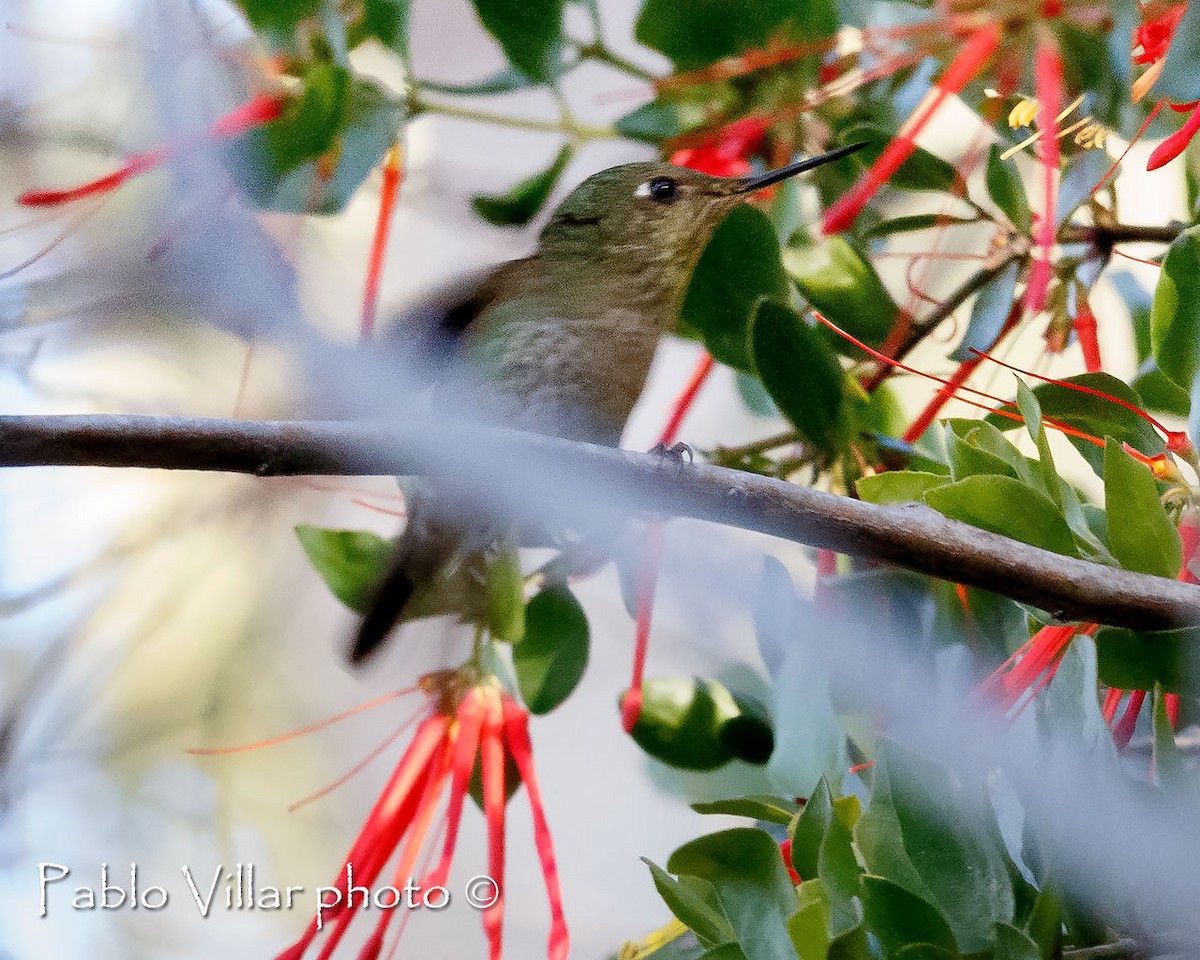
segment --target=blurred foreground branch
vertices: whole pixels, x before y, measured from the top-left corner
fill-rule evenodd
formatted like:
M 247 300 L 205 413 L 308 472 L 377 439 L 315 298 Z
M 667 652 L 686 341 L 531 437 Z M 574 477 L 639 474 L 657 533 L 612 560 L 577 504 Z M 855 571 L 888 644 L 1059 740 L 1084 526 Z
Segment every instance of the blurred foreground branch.
M 1200 587 L 1126 571 L 1056 554 L 951 520 L 921 504 L 884 507 L 748 473 L 707 465 L 686 466 L 659 457 L 508 430 L 469 428 L 417 432 L 414 427 L 385 423 L 326 421 L 256 421 L 108 415 L 0 417 L 0 467 L 89 466 L 217 471 L 267 476 L 321 475 L 454 474 L 457 484 L 472 475 L 472 465 L 512 458 L 534 485 L 541 479 L 594 501 L 597 491 L 611 492 L 630 507 L 669 516 L 688 517 L 755 531 L 861 558 L 885 562 L 961 584 L 983 588 L 1048 611 L 1057 617 L 1151 630 L 1200 623 Z M 481 494 L 497 486 L 474 471 Z

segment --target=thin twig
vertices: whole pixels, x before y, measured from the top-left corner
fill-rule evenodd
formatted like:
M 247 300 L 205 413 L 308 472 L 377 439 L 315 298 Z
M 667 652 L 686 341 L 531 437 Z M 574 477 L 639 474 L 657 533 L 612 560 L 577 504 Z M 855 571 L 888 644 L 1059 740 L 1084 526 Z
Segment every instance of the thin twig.
M 1149 630 L 1200 624 L 1200 587 L 1130 572 L 1046 551 L 947 518 L 919 503 L 885 507 L 717 466 L 664 465 L 661 457 L 506 430 L 461 429 L 440 438 L 436 451 L 407 439 L 403 428 L 380 424 L 324 421 L 254 421 L 99 415 L 0 417 L 0 466 L 94 466 L 223 471 L 268 476 L 301 475 L 383 475 L 435 471 L 468 480 L 473 463 L 511 460 L 524 466 L 531 488 L 541 477 L 588 492 L 613 490 L 634 508 L 654 514 L 694 518 L 756 531 L 817 547 L 890 563 L 962 584 L 983 588 L 1043 609 L 1058 617 Z

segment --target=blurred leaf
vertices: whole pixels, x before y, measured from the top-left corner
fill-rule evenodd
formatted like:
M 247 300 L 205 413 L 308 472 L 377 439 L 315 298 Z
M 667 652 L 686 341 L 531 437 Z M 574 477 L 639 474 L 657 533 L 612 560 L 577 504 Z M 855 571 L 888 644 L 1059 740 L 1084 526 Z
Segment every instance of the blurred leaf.
M 924 495 L 925 502 L 946 516 L 1010 538 L 1068 556 L 1078 556 L 1074 533 L 1054 504 L 1042 494 L 1017 480 L 1004 476 L 977 475 L 928 490 Z
M 946 226 L 975 224 L 977 220 L 934 213 L 926 213 L 903 216 L 877 224 L 865 232 L 864 237 L 868 239 L 875 239 L 902 233 L 913 232 Z
M 1164 97 L 1176 102 L 1189 103 L 1200 99 L 1200 5 L 1189 4 L 1187 10 L 1177 28 L 1171 43 L 1163 72 L 1155 84 L 1155 96 Z
M 1055 960 L 1060 956 L 1062 935 L 1062 904 L 1055 890 L 1043 880 L 1043 888 L 1038 892 L 1029 916 L 1024 925 L 1024 930 L 1037 946 L 1039 960 Z
M 822 338 L 796 311 L 773 300 L 763 300 L 759 305 L 754 322 L 752 338 L 755 364 L 764 386 L 781 411 L 807 440 L 826 454 L 832 454 L 838 447 L 844 385 L 844 373 L 835 356 Z
M 686 71 L 704 67 L 720 59 L 751 49 L 764 48 L 772 38 L 779 38 L 780 30 L 797 12 L 797 5 L 785 0 L 645 0 L 636 24 L 635 37 L 641 43 L 660 52 L 674 62 L 677 71 Z
M 1166 708 L 1165 695 L 1162 687 L 1157 685 L 1153 688 L 1152 729 L 1153 741 L 1152 756 L 1154 776 L 1165 789 L 1182 795 L 1189 786 L 1181 754 L 1176 744 L 1174 731 Z
M 525 635 L 512 647 L 513 664 L 522 698 L 530 711 L 535 714 L 548 713 L 568 698 L 582 678 L 587 666 L 589 655 L 589 627 L 585 612 L 571 591 L 566 586 L 550 586 L 536 594 L 525 608 Z
M 788 571 L 780 561 L 771 555 L 764 555 L 761 571 L 751 610 L 757 645 L 764 663 L 773 675 L 783 666 L 789 647 L 793 644 L 796 625 L 796 609 L 798 601 L 795 586 Z
M 354 611 L 365 615 L 374 597 L 375 592 L 390 567 L 395 549 L 394 542 L 367 531 L 327 529 L 313 526 L 303 525 L 295 527 L 295 532 L 311 564 L 338 600 Z
M 788 273 L 808 302 L 830 320 L 848 333 L 872 346 L 881 344 L 897 321 L 900 311 L 869 261 L 842 236 L 834 234 L 813 245 L 789 246 L 783 252 L 783 261 Z M 831 333 L 838 347 L 857 359 L 862 358 L 862 352 Z
M 788 876 L 777 842 L 766 832 L 752 828 L 735 828 L 696 839 L 677 849 L 668 860 L 667 870 L 678 875 L 698 876 L 713 885 L 747 960 L 795 960 L 786 924 L 797 907 L 796 891 Z
M 722 814 L 749 817 L 758 820 L 787 825 L 801 808 L 794 801 L 771 795 L 753 795 L 731 799 L 692 803 L 692 809 L 701 814 Z
M 680 94 L 667 93 L 619 118 L 615 124 L 617 132 L 628 138 L 656 145 L 707 125 L 733 103 L 727 88 L 710 86 L 700 91 L 692 90 Z
M 232 141 L 230 148 L 232 173 L 249 200 L 261 208 L 280 212 L 330 214 L 341 211 L 366 177 L 378 166 L 395 139 L 405 115 L 401 105 L 390 99 L 380 87 L 329 63 L 312 68 L 306 76 L 303 95 L 290 101 L 281 117 Z
M 1008 218 L 1011 223 L 1022 233 L 1029 234 L 1032 222 L 1032 215 L 1024 183 L 1015 165 L 1000 159 L 1001 150 L 998 145 L 992 144 L 989 153 L 986 174 L 986 186 L 991 200 Z
M 424 80 L 419 83 L 422 90 L 459 96 L 481 96 L 507 93 L 525 89 L 536 84 L 532 79 L 512 66 L 506 66 L 492 75 L 481 80 L 462 84 L 455 84 Z
M 925 492 L 934 487 L 943 485 L 948 482 L 945 476 L 922 472 L 910 471 L 888 471 L 883 473 L 861 477 L 856 484 L 856 491 L 860 499 L 867 502 L 885 505 L 892 505 L 913 502 L 922 502 Z
M 547 200 L 570 160 L 573 152 L 569 145 L 563 145 L 550 167 L 519 182 L 503 195 L 481 195 L 473 198 L 472 205 L 478 214 L 490 223 L 499 226 L 513 226 L 526 224 L 537 214 Z
M 711 883 L 698 877 L 685 875 L 676 879 L 645 857 L 641 860 L 649 867 L 657 891 L 676 918 L 690 928 L 702 942 L 708 945 L 722 944 L 734 939 L 734 931 L 722 908 L 715 889 Z
M 839 818 L 833 817 L 822 841 L 818 861 L 818 876 L 828 894 L 831 908 L 830 931 L 839 935 L 858 927 L 860 920 L 856 899 L 860 895 L 862 870 L 855 857 L 850 830 Z
M 788 287 L 780 259 L 778 242 L 771 222 L 763 213 L 747 205 L 736 206 L 715 231 L 697 264 L 686 292 L 681 310 L 681 320 L 700 332 L 709 351 L 716 359 L 742 371 L 754 372 L 751 350 L 751 327 L 758 302 L 764 297 L 787 299 Z
M 349 25 L 348 45 L 352 48 L 370 37 L 378 40 L 384 47 L 397 53 L 406 62 L 409 56 L 408 40 L 410 13 L 410 0 L 362 0 L 360 6 L 361 16 Z
M 548 83 L 556 78 L 562 58 L 562 25 L 564 0 L 471 0 L 484 26 L 500 44 L 510 62 L 518 69 L 534 80 Z
M 273 47 L 290 49 L 295 44 L 295 27 L 299 21 L 319 15 L 323 0 L 236 0 L 252 27 L 263 33 Z
M 1160 499 L 1157 484 L 1148 468 L 1124 451 L 1119 444 L 1110 439 L 1106 444 L 1104 477 L 1109 549 L 1125 569 L 1172 579 L 1178 575 L 1182 564 L 1182 547 L 1179 533 L 1168 517 Z
M 742 401 L 750 413 L 759 418 L 764 419 L 780 417 L 780 412 L 758 379 L 742 371 L 734 371 L 735 377 L 735 386 Z
M 829 929 L 830 907 L 828 899 L 821 889 L 819 880 L 810 880 L 802 886 L 800 896 L 802 901 L 808 897 L 810 902 L 802 906 L 788 921 L 788 930 L 793 946 L 800 960 L 827 960 L 829 945 Z
M 642 710 L 631 736 L 646 753 L 669 765 L 689 770 L 711 770 L 733 760 L 733 754 L 721 736 L 722 729 L 730 719 L 739 715 L 741 711 L 727 689 L 714 681 L 697 678 L 649 678 L 644 681 Z
M 745 954 L 737 943 L 733 942 L 716 946 L 702 954 L 698 960 L 746 960 Z
M 992 947 L 996 923 L 1010 922 L 1014 908 L 1013 893 L 1005 865 L 1005 852 L 997 839 L 994 824 L 989 828 L 983 819 L 992 814 L 937 765 L 886 740 L 881 741 L 870 804 L 855 829 L 855 838 L 870 873 L 891 881 L 936 907 L 948 923 L 960 950 L 969 954 Z
M 1067 223 L 1076 210 L 1091 197 L 1093 189 L 1109 169 L 1111 162 L 1105 150 L 1086 150 L 1075 154 L 1060 182 L 1055 211 L 1060 225 Z
M 1151 317 L 1153 354 L 1159 368 L 1167 377 L 1184 390 L 1190 390 L 1200 362 L 1200 227 L 1193 227 L 1181 232 L 1168 250 L 1154 295 Z
M 899 951 L 895 956 L 894 960 L 957 960 L 957 955 L 950 952 L 934 944 L 910 944 Z
M 1041 960 L 1040 952 L 1037 945 L 1026 933 L 1006 923 L 998 923 L 996 929 L 996 947 L 992 960 Z
M 770 761 L 775 745 L 774 732 L 770 715 L 760 703 L 736 694 L 734 698 L 740 712 L 725 723 L 720 732 L 721 739 L 735 758 L 751 764 L 762 765 Z
M 1107 686 L 1128 690 L 1152 690 L 1157 682 L 1169 693 L 1196 693 L 1198 688 L 1192 663 L 1193 652 L 1200 641 L 1200 628 L 1185 628 L 1176 630 L 1139 632 L 1123 628 L 1102 627 L 1095 636 L 1099 679 Z
M 885 957 L 892 960 L 904 946 L 915 943 L 929 943 L 943 948 L 953 954 L 958 952 L 951 928 L 935 906 L 893 882 L 881 877 L 868 875 L 862 878 L 862 897 L 865 920 L 872 933 L 879 939 Z
M 1153 428 L 1133 410 L 1105 398 L 1047 382 L 1032 389 L 1044 415 L 1097 438 L 1113 437 L 1150 456 L 1166 451 L 1164 441 Z M 1077 384 L 1108 394 L 1136 407 L 1140 405 L 1140 398 L 1127 384 L 1110 374 L 1094 373 L 1063 378 L 1064 382 Z M 1103 449 L 1088 441 L 1067 435 L 1067 439 L 1099 475 L 1103 469 Z M 991 414 L 986 419 L 1005 432 L 1021 425 L 1016 421 Z
M 972 349 L 989 353 L 999 337 L 1012 310 L 1016 295 L 1016 286 L 1023 266 L 1018 262 L 1013 262 L 998 276 L 982 288 L 973 301 L 969 323 L 963 338 L 950 356 L 955 361 L 962 362 L 976 359 Z
M 887 182 L 890 186 L 910 190 L 929 190 L 941 192 L 950 192 L 962 181 L 953 165 L 918 145 Z M 869 145 L 853 155 L 853 159 L 863 170 L 874 165 L 895 135 L 883 128 L 869 123 L 858 123 L 840 132 L 839 139 L 844 144 L 864 142 Z

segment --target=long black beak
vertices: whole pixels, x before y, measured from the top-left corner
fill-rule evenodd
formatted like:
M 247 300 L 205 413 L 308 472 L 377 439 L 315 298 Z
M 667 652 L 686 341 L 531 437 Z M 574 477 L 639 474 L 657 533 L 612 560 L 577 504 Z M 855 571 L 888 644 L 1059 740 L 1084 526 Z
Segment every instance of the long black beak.
M 807 158 L 777 169 L 769 171 L 754 177 L 745 178 L 735 192 L 740 193 L 751 192 L 769 186 L 806 171 L 837 160 L 852 154 L 869 145 L 866 141 L 842 147 L 814 157 Z

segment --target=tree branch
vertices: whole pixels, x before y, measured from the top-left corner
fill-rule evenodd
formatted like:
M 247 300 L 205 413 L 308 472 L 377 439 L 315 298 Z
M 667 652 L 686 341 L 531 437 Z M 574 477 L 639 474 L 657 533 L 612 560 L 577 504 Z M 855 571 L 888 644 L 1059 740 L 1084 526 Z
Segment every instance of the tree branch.
M 920 504 L 884 507 L 722 467 L 666 465 L 660 457 L 505 430 L 463 429 L 448 440 L 435 458 L 418 443 L 405 443 L 405 428 L 380 424 L 327 421 L 255 421 L 100 415 L 96 416 L 0 416 L 0 467 L 89 466 L 217 471 L 267 476 L 312 475 L 380 475 L 469 469 L 468 458 L 513 456 L 534 476 L 564 478 L 584 489 L 617 489 L 630 498 L 634 506 L 657 514 L 694 518 L 755 531 L 865 559 L 882 561 L 965 585 L 983 588 L 1044 609 L 1057 617 L 1151 630 L 1200 623 L 1200 587 L 1065 557 L 951 520 Z

